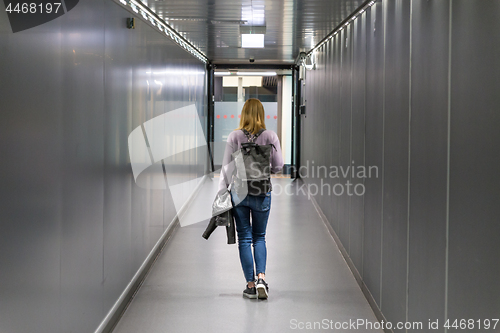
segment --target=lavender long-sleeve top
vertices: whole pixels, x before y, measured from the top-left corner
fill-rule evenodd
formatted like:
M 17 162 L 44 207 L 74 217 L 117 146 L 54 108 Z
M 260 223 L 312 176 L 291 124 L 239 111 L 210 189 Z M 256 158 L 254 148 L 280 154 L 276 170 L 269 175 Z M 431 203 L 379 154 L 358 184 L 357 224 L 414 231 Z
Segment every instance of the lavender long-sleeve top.
M 228 187 L 231 181 L 234 170 L 234 166 L 232 154 L 241 148 L 241 144 L 249 141 L 242 130 L 235 130 L 229 134 L 223 158 L 219 184 L 219 191 Z M 274 131 L 266 130 L 260 134 L 254 142 L 257 144 L 262 145 L 273 144 L 277 150 L 271 149 L 271 172 L 274 173 L 282 169 L 284 164 L 279 140 L 277 135 Z

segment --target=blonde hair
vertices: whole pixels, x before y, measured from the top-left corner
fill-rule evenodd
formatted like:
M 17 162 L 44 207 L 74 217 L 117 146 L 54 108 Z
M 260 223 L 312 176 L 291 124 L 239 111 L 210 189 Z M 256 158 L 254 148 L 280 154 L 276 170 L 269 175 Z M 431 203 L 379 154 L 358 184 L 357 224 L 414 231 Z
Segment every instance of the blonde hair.
M 246 129 L 249 133 L 254 134 L 258 133 L 262 129 L 266 129 L 265 122 L 265 117 L 264 108 L 260 100 L 253 98 L 249 98 L 245 103 L 242 109 L 241 113 L 241 117 L 239 126 L 236 130 Z

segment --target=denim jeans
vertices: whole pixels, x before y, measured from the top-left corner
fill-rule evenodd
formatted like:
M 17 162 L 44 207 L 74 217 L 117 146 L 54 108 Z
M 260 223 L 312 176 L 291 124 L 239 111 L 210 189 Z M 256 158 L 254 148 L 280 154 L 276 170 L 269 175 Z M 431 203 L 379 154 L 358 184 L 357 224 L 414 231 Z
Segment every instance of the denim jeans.
M 234 206 L 234 202 L 241 201 L 236 198 L 234 193 L 232 193 L 233 205 L 233 214 L 235 219 L 238 238 L 238 246 L 240 259 L 243 271 L 247 282 L 254 281 L 255 277 L 254 263 L 255 258 L 255 267 L 257 274 L 261 273 L 265 273 L 267 253 L 265 238 L 267 223 L 270 211 L 271 201 L 271 194 L 270 192 L 265 195 L 259 196 L 248 195 L 238 204 Z M 252 254 L 251 245 L 253 245 L 253 255 Z

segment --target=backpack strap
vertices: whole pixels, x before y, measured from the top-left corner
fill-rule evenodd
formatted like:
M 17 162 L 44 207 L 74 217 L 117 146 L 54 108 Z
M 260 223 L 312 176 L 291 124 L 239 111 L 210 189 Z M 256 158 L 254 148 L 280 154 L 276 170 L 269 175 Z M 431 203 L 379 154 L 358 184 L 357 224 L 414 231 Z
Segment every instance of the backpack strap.
M 258 133 L 257 132 L 254 136 L 254 139 L 253 140 L 257 139 L 265 130 L 264 128 L 261 128 Z
M 245 135 L 247 138 L 249 142 L 254 142 L 265 130 L 266 129 L 262 128 L 252 137 L 252 136 L 247 130 L 243 128 L 242 130 Z
M 250 143 L 251 138 L 251 134 L 245 129 L 243 128 L 241 129 L 242 131 L 245 135 L 249 141 Z

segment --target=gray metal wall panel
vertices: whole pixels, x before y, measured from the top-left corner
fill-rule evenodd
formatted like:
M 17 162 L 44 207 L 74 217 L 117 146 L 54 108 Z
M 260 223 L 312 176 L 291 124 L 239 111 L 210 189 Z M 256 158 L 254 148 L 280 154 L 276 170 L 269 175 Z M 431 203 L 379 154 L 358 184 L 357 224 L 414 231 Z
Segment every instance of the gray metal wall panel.
M 331 177 L 331 171 L 330 166 L 339 166 L 340 140 L 340 106 L 341 62 L 340 58 L 341 50 L 341 39 L 337 36 L 324 45 L 329 49 L 329 57 L 325 60 L 329 62 L 328 68 L 322 88 L 320 98 L 324 100 L 325 106 L 322 112 L 320 122 L 325 129 L 323 139 L 324 151 L 328 153 L 323 154 L 323 163 L 320 165 L 327 168 L 316 171 L 321 171 L 322 183 L 321 183 L 323 194 L 320 199 L 325 214 L 335 230 L 339 227 L 338 220 L 338 197 L 333 194 L 333 187 L 340 182 L 338 178 Z
M 447 141 L 448 95 L 448 75 L 449 1 L 412 0 L 411 102 L 411 132 L 410 143 L 411 154 L 410 176 L 409 269 L 408 283 L 410 287 L 408 291 L 408 320 L 426 322 L 430 319 L 444 319 L 445 304 L 445 273 L 446 227 Z
M 352 112 L 351 157 L 356 173 L 361 170 L 357 167 L 365 165 L 364 157 L 365 149 L 365 95 L 366 73 L 366 14 L 364 14 L 353 23 L 353 38 L 352 91 Z M 358 177 L 357 173 L 351 180 L 355 194 L 351 197 L 350 208 L 350 212 L 349 255 L 362 276 L 363 260 L 363 239 L 364 217 L 364 195 L 360 195 L 364 189 L 364 178 Z
M 70 13 L 40 26 L 15 34 L 3 23 L 8 21 L 2 6 L 0 17 L 0 60 L 5 65 L 0 74 L 2 121 L 0 148 L 4 159 L 0 167 L 2 172 L 0 220 L 1 273 L 0 332 L 93 332 L 110 309 L 176 213 L 168 191 L 142 189 L 133 182 L 128 151 L 128 136 L 132 130 L 153 117 L 185 105 L 196 104 L 202 123 L 206 123 L 204 65 L 168 40 L 159 32 L 137 18 L 136 30 L 127 30 L 124 21 L 132 15 L 113 2 L 92 0 L 79 3 Z M 185 166 L 185 172 L 178 174 L 178 181 L 204 175 L 207 151 L 201 148 L 182 155 L 174 162 Z M 164 92 L 147 90 L 147 79 L 162 81 L 165 87 Z M 155 76 L 150 73 L 152 69 L 163 74 Z
M 365 164 L 367 168 L 374 167 L 378 168 L 378 178 L 375 173 L 365 180 L 366 191 L 365 196 L 364 226 L 363 267 L 363 278 L 376 302 L 380 305 L 381 254 L 382 190 L 383 156 L 383 118 L 384 50 L 383 18 L 382 5 L 378 3 L 367 12 L 367 31 L 366 35 L 367 43 L 366 82 L 367 88 L 366 92 L 365 127 Z
M 321 96 L 324 91 L 322 90 L 314 89 L 314 96 L 315 106 L 314 110 L 318 110 L 315 115 L 315 128 L 317 131 L 318 138 L 326 137 L 326 124 L 322 120 L 322 116 L 328 108 L 328 106 L 325 101 Z M 326 63 L 326 55 L 325 44 L 317 51 L 317 71 L 315 71 L 315 77 L 316 79 L 314 87 L 325 86 Z M 317 193 L 316 197 L 318 201 L 324 204 L 328 202 L 328 198 L 321 194 L 321 185 L 324 178 L 319 174 L 314 174 L 314 183 L 319 187 L 311 189 Z M 325 155 L 319 154 L 313 160 L 315 167 L 325 165 Z M 316 149 L 320 151 L 327 149 L 325 140 L 318 140 L 319 145 Z
M 324 136 L 325 128 L 324 123 L 322 119 L 326 106 L 323 100 L 319 97 L 325 92 L 316 87 L 324 87 L 325 56 L 325 52 L 323 48 L 316 52 L 316 66 L 318 70 L 306 71 L 306 92 L 305 96 L 306 110 L 306 115 L 302 121 L 303 127 L 308 129 L 304 132 L 309 133 L 314 130 L 315 135 L 308 140 L 309 146 L 304 149 L 301 155 L 303 168 L 301 174 L 311 190 L 311 194 L 314 195 L 318 203 L 323 205 L 329 200 L 320 194 L 321 180 L 318 176 L 317 172 L 317 167 L 324 164 L 324 155 L 319 153 L 327 148 L 327 142 L 320 139 Z M 318 110 L 314 112 L 308 112 L 312 110 Z
M 326 138 L 330 130 L 329 123 L 325 122 L 324 119 L 325 114 L 329 114 L 331 108 L 328 102 L 328 100 L 321 97 L 324 94 L 325 90 L 317 90 L 316 88 L 317 96 L 316 103 L 320 103 L 320 114 L 317 120 L 317 128 L 320 129 L 318 137 L 321 138 Z M 319 85 L 326 88 L 326 83 L 329 76 L 328 74 L 330 70 L 330 63 L 328 60 L 329 53 L 327 52 L 328 47 L 325 43 L 321 48 L 319 60 L 320 70 L 318 71 Z M 327 178 L 324 174 L 323 169 L 316 175 L 317 179 L 316 182 L 318 186 L 318 193 L 317 200 L 324 205 L 331 200 L 330 195 L 325 191 L 326 187 L 323 185 L 327 182 Z M 326 154 L 320 154 L 320 159 L 315 159 L 315 165 L 322 168 L 328 165 L 328 159 Z M 330 143 L 325 140 L 320 140 L 321 144 L 321 151 L 328 150 L 328 144 Z M 314 109 L 318 111 L 318 108 Z M 329 118 L 330 115 L 326 116 Z
M 132 92 L 134 58 L 138 58 L 138 48 L 131 47 L 137 43 L 140 35 L 131 33 L 123 28 L 123 22 L 126 16 L 126 12 L 114 11 L 116 5 L 111 2 L 106 2 L 105 59 L 105 135 L 104 141 L 105 153 L 104 176 L 104 207 L 103 254 L 104 258 L 103 277 L 104 282 L 103 303 L 104 309 L 110 309 L 116 300 L 116 295 L 122 292 L 134 274 L 130 260 L 132 252 L 130 241 L 122 241 L 131 239 L 131 211 L 133 176 L 130 169 L 126 167 L 129 160 L 127 148 L 128 134 L 134 129 L 134 125 L 129 120 L 133 112 L 130 103 Z
M 339 96 L 340 92 L 340 78 L 339 74 L 340 66 L 340 58 L 337 58 L 340 53 L 337 42 L 335 38 L 329 41 L 326 45 L 329 51 L 327 77 L 324 85 L 327 92 L 321 96 L 326 99 L 326 104 L 328 107 L 325 111 L 324 118 L 325 120 L 324 125 L 327 129 L 325 139 L 326 144 L 325 165 L 327 167 L 338 164 L 338 153 L 339 145 L 338 134 L 339 128 L 340 100 Z M 338 198 L 331 194 L 331 190 L 337 181 L 329 175 L 324 180 L 328 194 L 327 204 L 323 206 L 325 209 L 325 214 L 332 225 L 335 229 L 338 225 Z
M 336 197 L 318 202 L 336 231 L 369 290 L 389 321 L 421 321 L 426 328 L 428 320 L 440 320 L 438 331 L 443 331 L 443 319 L 474 319 L 476 327 L 467 329 L 477 331 L 477 319 L 495 318 L 500 312 L 498 277 L 500 273 L 497 263 L 500 256 L 498 222 L 500 177 L 497 171 L 500 160 L 497 153 L 500 142 L 500 117 L 497 111 L 500 100 L 495 88 L 500 85 L 499 45 L 491 41 L 499 40 L 500 25 L 496 15 L 500 10 L 499 2 L 453 1 L 452 14 L 450 1 L 381 0 L 354 22 L 354 36 L 352 89 L 351 157 L 361 158 L 364 147 L 364 166 L 377 166 L 379 173 L 365 180 L 366 189 L 362 209 L 355 209 L 352 197 L 350 220 L 345 218 L 344 204 L 340 205 Z M 345 129 L 348 125 L 341 105 L 334 104 L 344 98 L 345 74 L 340 70 L 342 39 L 338 34 L 329 44 L 334 50 L 319 70 L 330 74 L 330 78 L 308 82 L 310 91 L 316 91 L 315 100 L 308 105 L 308 113 L 318 115 L 302 134 L 306 145 L 318 140 L 316 130 L 325 125 L 320 122 L 330 122 L 331 132 L 328 138 L 334 148 L 321 146 L 308 155 L 311 159 L 331 155 L 325 160 L 335 167 L 345 160 Z M 357 51 L 366 44 L 366 67 L 363 67 L 363 55 Z M 342 233 L 349 220 L 350 236 L 347 242 Z M 357 30 L 366 17 L 366 36 Z M 315 105 L 333 105 L 331 114 Z M 450 17 L 452 21 L 451 49 L 449 49 L 449 27 Z M 362 254 L 353 250 L 362 239 Z M 357 112 L 364 107 L 364 118 Z M 363 218 L 354 217 L 363 210 Z M 309 76 L 322 77 L 321 72 Z M 331 90 L 324 87 L 331 81 Z
M 166 64 L 175 65 L 175 71 L 182 71 L 184 66 L 177 47 L 173 45 L 170 47 L 163 42 L 164 36 L 145 26 L 142 32 L 141 42 L 146 43 L 145 51 L 146 63 L 151 70 L 145 73 L 145 77 L 147 85 L 143 87 L 148 88 L 146 99 L 144 102 L 146 105 L 146 111 L 145 115 L 148 120 L 161 115 L 169 111 L 164 95 L 166 90 L 175 89 L 180 89 L 180 94 L 176 97 L 178 106 L 188 105 L 188 95 L 189 85 L 182 81 L 186 78 L 179 79 L 179 75 L 171 75 L 178 78 L 177 82 L 172 86 L 168 86 L 164 83 L 166 75 Z M 140 223 L 144 224 L 143 234 L 145 242 L 143 245 L 146 253 L 154 246 L 164 230 L 163 212 L 164 196 L 166 191 L 160 190 L 148 190 L 148 194 L 147 219 L 133 221 L 133 223 Z M 185 158 L 178 163 L 186 166 L 185 171 L 180 175 L 182 176 L 189 172 L 190 160 Z
M 325 44 L 322 48 L 324 53 L 324 57 L 323 61 L 324 65 L 323 75 L 321 81 L 321 86 L 327 86 L 330 79 L 330 73 L 332 69 L 332 64 L 330 60 L 332 56 L 332 49 L 330 44 Z M 330 133 L 330 122 L 323 121 L 318 124 L 321 126 L 321 134 L 323 138 L 328 138 Z M 331 107 L 329 98 L 321 98 L 323 105 L 322 110 L 322 114 L 328 118 L 330 118 L 329 110 L 331 110 Z M 321 186 L 319 189 L 319 198 L 324 206 L 325 203 L 330 201 L 329 195 L 322 192 Z M 330 154 L 323 154 L 321 157 L 321 165 L 325 166 L 329 164 Z M 323 184 L 328 183 L 328 178 L 321 176 L 319 182 L 319 186 Z M 328 150 L 327 146 L 328 142 L 325 142 L 322 148 Z M 331 214 L 331 211 L 328 211 L 328 214 Z M 324 94 L 322 91 L 320 96 Z M 322 118 L 324 121 L 325 119 L 323 116 Z
M 341 61 L 341 57 L 342 39 L 338 33 L 331 41 L 333 49 L 332 56 L 332 70 L 330 75 L 332 76 L 332 87 L 327 93 L 332 95 L 332 102 L 330 110 L 331 116 L 329 139 L 329 147 L 327 151 L 330 156 L 330 162 L 329 166 L 333 166 L 338 167 L 340 164 L 340 146 L 341 124 L 341 72 L 342 68 Z M 339 198 L 332 193 L 330 203 L 326 206 L 331 208 L 330 216 L 327 216 L 335 231 L 338 232 L 340 227 L 339 222 Z M 340 183 L 340 179 L 333 177 L 328 178 L 333 193 L 333 188 Z
M 384 124 L 384 175 L 383 222 L 382 277 L 382 287 L 381 308 L 385 315 L 393 321 L 405 322 L 406 318 L 407 262 L 408 183 L 409 105 L 410 23 L 410 2 L 406 0 L 387 0 L 383 2 L 385 13 L 384 19 L 386 26 L 385 49 L 385 91 Z M 394 329 L 395 332 L 404 332 L 405 330 Z
M 341 49 L 342 68 L 341 73 L 341 86 L 340 143 L 339 180 L 340 185 L 338 193 L 343 193 L 336 198 L 339 203 L 338 213 L 339 227 L 337 234 L 349 253 L 349 213 L 350 197 L 347 193 L 353 189 L 348 188 L 351 178 L 347 168 L 351 166 L 351 123 L 352 119 L 351 112 L 351 90 L 352 60 L 352 25 L 350 25 L 342 30 L 340 34 L 342 42 Z
M 67 32 L 61 35 L 62 69 L 62 84 L 61 88 L 62 102 L 62 151 L 61 166 L 62 191 L 61 268 L 61 328 L 63 332 L 92 331 L 98 326 L 104 315 L 102 303 L 103 233 L 104 197 L 103 176 L 104 148 L 103 144 L 104 102 L 103 60 L 104 46 L 104 2 L 96 0 L 82 2 L 69 13 L 60 18 L 61 30 Z
M 452 18 L 451 96 L 450 163 L 449 236 L 448 319 L 470 319 L 497 318 L 500 311 L 500 283 L 500 267 L 498 263 L 500 255 L 500 204 L 499 200 L 500 178 L 499 168 L 500 162 L 499 148 L 500 144 L 500 115 L 499 111 L 500 97 L 497 90 L 500 85 L 500 64 L 498 56 L 500 52 L 500 23 L 498 16 L 500 9 L 500 1 L 452 1 Z
M 60 333 L 60 252 L 62 216 L 60 211 L 62 199 L 60 161 L 62 157 L 61 96 L 60 91 L 63 80 L 61 66 L 61 41 L 58 33 L 60 29 L 58 20 L 52 21 L 38 28 L 24 31 L 13 38 L 3 1 L 0 5 L 0 108 L 1 112 L 0 131 L 0 150 L 2 158 L 0 168 L 0 332 L 49 332 Z M 33 56 L 33 50 L 36 50 L 36 62 Z M 38 62 L 45 64 L 40 69 Z

